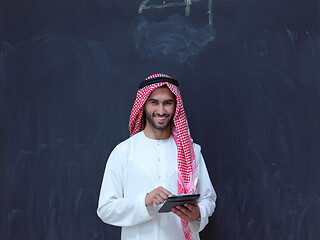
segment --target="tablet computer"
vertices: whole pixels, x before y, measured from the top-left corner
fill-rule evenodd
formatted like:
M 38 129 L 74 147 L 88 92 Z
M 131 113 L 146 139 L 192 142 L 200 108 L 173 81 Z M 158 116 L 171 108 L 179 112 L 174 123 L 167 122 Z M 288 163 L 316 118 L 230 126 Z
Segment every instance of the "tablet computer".
M 182 206 L 187 203 L 193 205 L 194 205 L 199 198 L 200 196 L 200 194 L 183 194 L 181 195 L 172 195 L 168 197 L 158 212 L 161 213 L 171 212 L 171 209 L 177 206 Z

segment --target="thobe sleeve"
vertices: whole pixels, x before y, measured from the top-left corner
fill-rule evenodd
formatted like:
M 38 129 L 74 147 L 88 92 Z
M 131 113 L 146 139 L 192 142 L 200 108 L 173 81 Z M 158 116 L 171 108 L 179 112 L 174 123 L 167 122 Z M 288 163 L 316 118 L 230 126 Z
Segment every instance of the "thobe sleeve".
M 101 187 L 97 213 L 103 222 L 113 225 L 122 227 L 133 226 L 149 220 L 153 218 L 152 214 L 153 212 L 153 206 L 146 207 L 145 202 L 145 198 L 146 194 L 142 194 L 138 195 L 134 198 L 125 198 L 123 192 L 123 188 L 126 160 L 127 156 L 116 148 L 111 153 L 106 165 L 105 171 Z
M 202 155 L 200 151 L 200 147 L 199 144 L 195 150 L 196 155 L 196 159 L 198 154 L 198 187 L 200 195 L 200 198 L 198 204 L 199 205 L 201 218 L 200 221 L 196 220 L 189 223 L 190 228 L 194 232 L 198 232 L 202 231 L 207 224 L 208 224 L 209 220 L 208 218 L 211 216 L 214 211 L 216 204 L 215 205 L 216 198 L 216 194 L 211 182 L 205 163 Z

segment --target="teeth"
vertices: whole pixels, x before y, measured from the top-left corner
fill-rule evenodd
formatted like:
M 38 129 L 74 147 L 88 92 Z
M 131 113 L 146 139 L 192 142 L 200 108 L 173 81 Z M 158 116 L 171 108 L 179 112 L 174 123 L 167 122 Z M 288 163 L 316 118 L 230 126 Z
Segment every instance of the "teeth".
M 157 117 L 157 119 L 162 120 L 166 119 L 164 118 L 166 117 Z

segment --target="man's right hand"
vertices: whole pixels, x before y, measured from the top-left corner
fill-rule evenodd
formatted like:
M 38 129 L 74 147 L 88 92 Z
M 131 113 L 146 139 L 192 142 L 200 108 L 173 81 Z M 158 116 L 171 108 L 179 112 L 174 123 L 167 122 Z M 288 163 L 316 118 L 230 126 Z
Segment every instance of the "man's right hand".
M 158 205 L 162 203 L 166 200 L 169 195 L 171 195 L 173 194 L 166 189 L 160 186 L 153 190 L 149 193 L 146 195 L 145 200 L 145 205 L 148 206 L 154 204 Z

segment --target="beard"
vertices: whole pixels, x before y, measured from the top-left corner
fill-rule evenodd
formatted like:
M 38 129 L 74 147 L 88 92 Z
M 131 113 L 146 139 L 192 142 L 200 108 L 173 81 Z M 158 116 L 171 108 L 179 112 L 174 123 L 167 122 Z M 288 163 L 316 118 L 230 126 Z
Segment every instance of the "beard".
M 158 115 L 160 114 L 152 114 L 152 115 L 146 111 L 145 110 L 145 114 L 146 122 L 149 122 L 151 126 L 155 129 L 160 130 L 166 130 L 172 124 L 173 120 L 173 115 L 171 116 L 168 114 Z M 163 124 L 159 124 L 153 119 L 157 117 L 166 117 L 167 121 Z

